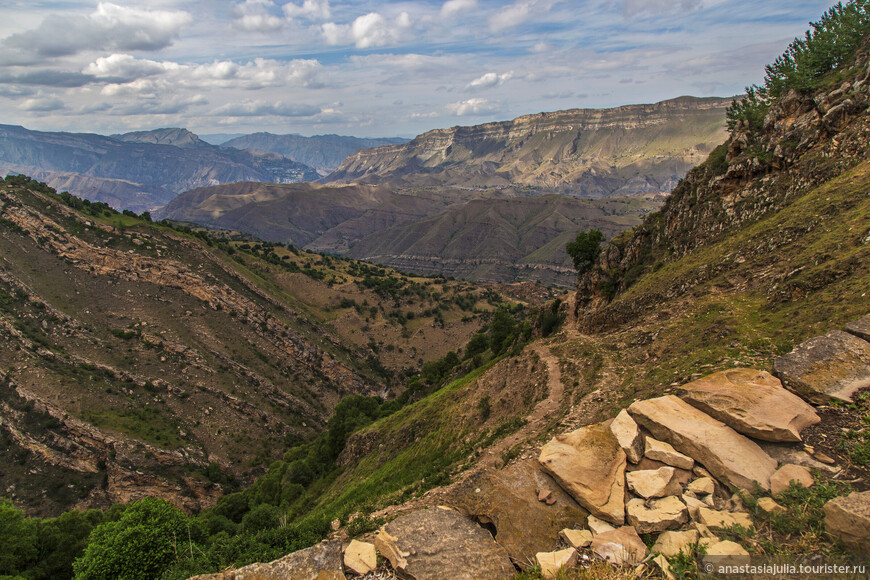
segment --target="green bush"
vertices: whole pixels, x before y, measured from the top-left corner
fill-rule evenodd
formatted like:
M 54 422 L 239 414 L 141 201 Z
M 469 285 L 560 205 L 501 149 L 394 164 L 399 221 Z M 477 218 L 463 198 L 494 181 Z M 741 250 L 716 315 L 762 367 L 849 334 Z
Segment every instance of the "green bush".
M 566 245 L 566 252 L 573 260 L 574 267 L 578 273 L 582 273 L 593 267 L 601 251 L 601 245 L 605 238 L 603 234 L 600 230 L 594 229 L 587 232 L 579 232 L 574 241 L 570 242 Z

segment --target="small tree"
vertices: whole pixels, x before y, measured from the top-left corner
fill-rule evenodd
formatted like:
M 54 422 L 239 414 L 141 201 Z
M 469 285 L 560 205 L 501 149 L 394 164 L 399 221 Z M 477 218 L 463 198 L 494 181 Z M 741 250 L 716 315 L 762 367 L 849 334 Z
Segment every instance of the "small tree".
M 601 251 L 601 244 L 605 239 L 603 234 L 600 230 L 594 229 L 587 232 L 579 232 L 574 241 L 570 242 L 566 245 L 566 251 L 573 260 L 575 270 L 580 274 L 590 269 L 598 258 Z

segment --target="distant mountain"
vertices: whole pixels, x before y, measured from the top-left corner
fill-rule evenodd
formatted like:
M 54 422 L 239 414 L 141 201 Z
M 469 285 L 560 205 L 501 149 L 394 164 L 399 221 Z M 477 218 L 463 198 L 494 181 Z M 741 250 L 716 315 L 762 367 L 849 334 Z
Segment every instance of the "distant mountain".
M 138 212 L 164 205 L 180 192 L 202 186 L 241 181 L 289 183 L 316 179 L 320 176 L 310 167 L 275 153 L 244 151 L 210 145 L 185 129 L 167 129 L 130 133 L 109 137 L 93 134 L 58 133 L 31 131 L 19 126 L 0 125 L 0 173 L 23 173 L 80 196 Z
M 335 172 L 325 178 L 325 182 L 391 183 L 395 185 L 418 186 L 454 185 L 486 187 L 510 185 L 525 185 L 553 192 L 584 196 L 603 196 L 649 192 L 669 192 L 687 171 L 705 159 L 711 150 L 725 139 L 725 112 L 732 99 L 682 97 L 649 105 L 632 105 L 609 109 L 578 109 L 523 116 L 510 121 L 429 131 L 404 144 L 360 151 L 347 158 Z
M 397 138 L 361 138 L 331 134 L 308 137 L 294 134 L 280 135 L 262 132 L 231 139 L 221 145 L 238 149 L 252 149 L 277 153 L 314 168 L 325 175 L 339 167 L 343 160 L 358 150 L 406 143 L 409 139 Z

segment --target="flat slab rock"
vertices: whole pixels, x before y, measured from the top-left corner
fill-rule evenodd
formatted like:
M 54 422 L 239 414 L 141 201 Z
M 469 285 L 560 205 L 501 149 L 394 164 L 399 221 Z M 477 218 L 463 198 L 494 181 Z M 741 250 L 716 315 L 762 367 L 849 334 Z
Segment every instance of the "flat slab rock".
M 606 423 L 599 423 L 557 436 L 542 447 L 539 457 L 539 461 L 544 471 L 548 473 L 581 505 L 593 515 L 616 525 L 623 525 L 625 516 L 625 484 L 626 454 Z
M 826 531 L 833 536 L 840 538 L 847 547 L 856 552 L 863 555 L 870 555 L 870 491 L 854 492 L 844 497 L 835 498 L 826 503 L 824 507 Z
M 845 327 L 846 331 L 866 341 L 870 341 L 870 315 L 867 315 L 860 319 L 849 323 Z
M 236 570 L 197 576 L 188 580 L 345 580 L 342 564 L 342 546 L 340 540 L 324 541 L 312 547 L 292 553 L 282 558 L 269 563 L 255 563 Z
M 671 444 L 676 450 L 689 456 L 704 465 L 709 472 L 719 480 L 743 489 L 752 490 L 755 481 L 765 490 L 770 490 L 770 478 L 777 466 L 776 461 L 771 458 L 753 441 L 673 395 L 635 402 L 628 409 L 633 418 L 657 438 Z
M 508 580 L 514 576 L 516 571 L 505 549 L 497 543 L 489 532 L 459 512 L 444 508 L 434 508 L 414 512 L 401 516 L 382 527 L 375 539 L 375 546 L 390 562 L 399 575 L 410 580 L 477 580 L 483 578 L 495 580 Z
M 559 547 L 559 531 L 586 522 L 589 512 L 583 508 L 548 475 L 542 471 L 536 459 L 531 459 L 515 463 L 503 470 L 483 470 L 471 476 L 452 490 L 444 502 L 478 521 L 493 525 L 496 530 L 496 540 L 516 562 L 532 562 L 536 553 L 554 551 Z M 538 500 L 538 492 L 549 492 L 549 498 L 556 500 L 551 506 Z
M 823 336 L 812 338 L 795 348 L 791 353 L 777 358 L 774 362 L 774 373 L 787 388 L 813 404 L 828 404 L 832 399 L 852 402 L 852 396 L 858 389 L 870 386 L 870 342 L 844 331 L 834 331 Z
M 776 442 L 801 442 L 800 432 L 806 427 L 817 423 L 821 420 L 812 407 L 800 398 L 785 389 L 779 379 L 764 371 L 745 368 L 737 368 L 715 373 L 684 385 L 681 389 L 681 398 L 693 406 L 741 433 L 757 439 Z

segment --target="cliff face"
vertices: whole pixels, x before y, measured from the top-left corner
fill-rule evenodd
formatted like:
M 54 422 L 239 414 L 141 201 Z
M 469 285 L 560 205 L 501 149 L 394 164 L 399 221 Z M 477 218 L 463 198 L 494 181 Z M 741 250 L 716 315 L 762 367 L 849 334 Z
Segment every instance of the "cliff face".
M 572 110 L 523 116 L 512 121 L 430 131 L 405 144 L 360 151 L 348 157 L 336 171 L 323 180 L 329 182 L 394 183 L 420 185 L 447 184 L 481 186 L 516 184 L 586 196 L 599 196 L 646 192 L 667 192 L 686 171 L 699 163 L 725 136 L 724 119 L 729 100 L 716 98 L 702 99 L 683 97 L 650 105 L 633 105 L 603 110 Z

